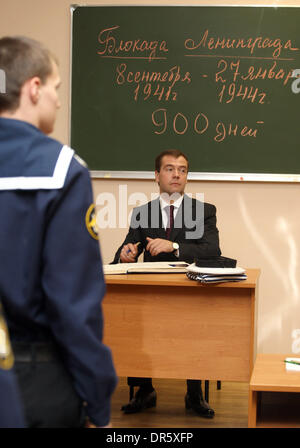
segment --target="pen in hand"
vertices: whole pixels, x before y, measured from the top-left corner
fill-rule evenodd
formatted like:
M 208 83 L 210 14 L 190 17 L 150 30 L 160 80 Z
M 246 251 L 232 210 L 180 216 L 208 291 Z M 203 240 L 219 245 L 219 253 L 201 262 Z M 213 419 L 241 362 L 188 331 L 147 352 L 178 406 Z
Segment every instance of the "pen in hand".
M 136 245 L 136 249 L 141 243 L 142 242 L 138 242 L 136 243 L 131 243 L 135 245 Z M 131 251 L 129 248 L 126 253 L 129 254 Z
M 120 254 L 120 259 L 122 263 L 132 263 L 136 262 L 136 259 L 138 255 L 138 247 L 141 242 L 137 242 L 135 243 L 129 243 L 123 246 L 123 247 Z

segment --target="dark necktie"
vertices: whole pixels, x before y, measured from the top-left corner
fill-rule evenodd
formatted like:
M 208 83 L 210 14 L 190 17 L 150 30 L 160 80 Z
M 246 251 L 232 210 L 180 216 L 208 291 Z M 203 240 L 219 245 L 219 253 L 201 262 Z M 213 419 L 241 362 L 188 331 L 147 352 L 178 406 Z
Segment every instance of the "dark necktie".
M 166 230 L 166 238 L 169 239 L 170 235 L 171 232 L 174 226 L 174 205 L 171 205 L 169 208 L 169 217 L 168 224 Z

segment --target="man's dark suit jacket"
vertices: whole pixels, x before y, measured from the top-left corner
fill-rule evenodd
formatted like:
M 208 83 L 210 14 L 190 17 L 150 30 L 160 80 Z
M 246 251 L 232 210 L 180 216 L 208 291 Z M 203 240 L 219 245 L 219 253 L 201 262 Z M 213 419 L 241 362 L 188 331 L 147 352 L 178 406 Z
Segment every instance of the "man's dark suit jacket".
M 153 239 L 158 238 L 166 239 L 166 232 L 163 226 L 159 198 L 133 210 L 130 227 L 127 235 L 124 241 L 116 253 L 112 264 L 118 263 L 120 258 L 120 253 L 123 246 L 129 243 L 141 243 L 138 247 L 138 257 L 144 250 L 144 261 L 183 261 L 192 263 L 198 258 L 217 256 L 221 255 L 218 231 L 216 224 L 216 207 L 211 204 L 201 202 L 184 194 L 184 198 L 175 218 L 174 227 L 168 239 L 179 244 L 179 258 L 172 253 L 162 253 L 157 256 L 152 256 L 146 249 L 148 242 L 145 238 L 149 237 Z M 195 239 L 190 235 L 197 236 L 201 219 L 203 219 L 204 229 L 202 225 L 203 235 Z

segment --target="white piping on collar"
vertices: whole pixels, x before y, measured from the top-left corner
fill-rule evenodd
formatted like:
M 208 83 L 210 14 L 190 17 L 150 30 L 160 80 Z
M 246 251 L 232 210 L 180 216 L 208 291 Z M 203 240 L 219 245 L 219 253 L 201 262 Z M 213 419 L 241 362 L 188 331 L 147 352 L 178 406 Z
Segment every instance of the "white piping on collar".
M 26 177 L 22 176 L 18 177 L 12 177 L 0 178 L 0 190 L 26 190 L 49 189 L 60 189 L 64 186 L 65 180 L 74 152 L 71 148 L 66 145 L 64 145 L 61 150 L 56 163 L 54 171 L 52 176 L 45 176 L 37 177 L 39 176 Z

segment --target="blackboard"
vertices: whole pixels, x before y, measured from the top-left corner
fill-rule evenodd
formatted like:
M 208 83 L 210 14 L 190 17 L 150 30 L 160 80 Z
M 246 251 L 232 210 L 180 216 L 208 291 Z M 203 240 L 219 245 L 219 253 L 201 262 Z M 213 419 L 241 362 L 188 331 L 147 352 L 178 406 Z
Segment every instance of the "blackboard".
M 182 6 L 79 6 L 72 9 L 71 132 L 71 146 L 86 161 L 93 174 L 132 177 L 153 173 L 155 156 L 164 149 L 179 149 L 187 154 L 192 172 L 201 177 L 206 175 L 218 178 L 277 180 L 299 180 L 300 168 L 300 95 L 297 95 L 298 78 L 292 77 L 294 70 L 300 69 L 300 9 L 295 7 L 222 7 Z

